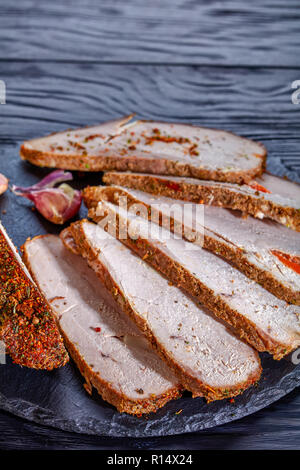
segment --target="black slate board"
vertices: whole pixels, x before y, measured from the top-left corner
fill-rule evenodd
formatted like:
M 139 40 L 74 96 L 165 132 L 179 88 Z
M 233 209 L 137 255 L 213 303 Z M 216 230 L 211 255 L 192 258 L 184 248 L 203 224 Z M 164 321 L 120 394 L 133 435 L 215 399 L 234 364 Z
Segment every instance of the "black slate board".
M 93 435 L 135 437 L 164 436 L 198 431 L 230 422 L 253 413 L 276 401 L 300 385 L 300 365 L 294 365 L 290 357 L 279 362 L 266 355 L 262 355 L 264 374 L 257 387 L 252 387 L 232 403 L 228 400 L 207 404 L 202 398 L 192 399 L 188 392 L 180 399 L 169 403 L 155 414 L 140 418 L 118 413 L 115 408 L 105 402 L 95 393 L 90 397 L 83 388 L 83 380 L 72 361 L 64 368 L 50 372 L 29 370 L 12 364 L 9 358 L 6 365 L 0 365 L 0 408 L 28 420 L 69 431 Z M 32 211 L 28 202 L 8 192 L 0 200 L 0 211 L 6 211 L 2 216 L 3 221 L 17 246 L 24 242 L 27 237 L 49 232 L 58 234 L 61 229 L 46 221 L 36 213 Z M 0 168 L 14 183 L 31 184 L 50 171 L 37 168 L 19 160 L 17 156 L 18 144 L 11 144 L 1 149 L 0 156 Z M 269 158 L 269 169 L 276 174 L 285 174 L 299 182 L 298 175 L 284 166 L 280 158 Z M 101 180 L 101 174 L 92 174 L 80 175 L 74 172 L 74 186 L 83 187 L 89 184 L 98 184 Z M 80 217 L 86 216 L 86 210 L 82 206 Z

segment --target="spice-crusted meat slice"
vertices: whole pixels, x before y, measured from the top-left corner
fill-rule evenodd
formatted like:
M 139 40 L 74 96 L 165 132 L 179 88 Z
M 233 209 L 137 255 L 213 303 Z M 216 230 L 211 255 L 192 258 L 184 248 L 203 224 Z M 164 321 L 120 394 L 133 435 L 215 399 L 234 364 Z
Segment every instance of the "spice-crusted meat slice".
M 249 279 L 221 258 L 210 252 L 194 244 L 172 236 L 170 232 L 159 226 L 129 212 L 116 205 L 104 201 L 99 203 L 97 209 L 90 209 L 93 219 L 116 236 L 126 245 L 156 269 L 164 274 L 173 284 L 181 287 L 215 313 L 219 317 L 234 327 L 241 337 L 245 339 L 259 351 L 267 351 L 273 355 L 275 359 L 280 359 L 284 356 L 300 346 L 300 307 L 288 304 L 278 299 L 258 284 Z M 124 236 L 127 231 L 128 236 Z
M 59 332 L 50 307 L 32 280 L 4 229 L 0 223 L 0 337 L 5 343 L 6 349 L 16 364 L 32 368 L 49 370 L 65 365 L 68 360 L 68 355 Z
M 190 125 L 148 121 L 136 121 L 124 124 L 130 120 L 130 117 L 91 127 L 63 132 L 45 137 L 24 142 L 20 150 L 21 157 L 39 166 L 55 167 L 73 170 L 94 171 L 105 171 L 109 170 L 147 172 L 158 174 L 185 176 L 238 183 L 247 182 L 253 178 L 262 174 L 266 156 L 266 148 L 261 144 L 225 131 L 194 126 Z
M 108 172 L 103 176 L 104 183 L 118 185 L 136 189 L 156 195 L 166 196 L 176 199 L 198 203 L 223 207 L 244 212 L 258 218 L 269 218 L 300 232 L 300 186 L 288 180 L 266 173 L 261 177 L 242 185 L 215 182 L 202 180 L 194 178 L 183 178 L 149 174 Z
M 182 384 L 196 396 L 203 396 L 209 401 L 237 395 L 254 383 L 259 379 L 261 372 L 260 360 L 256 352 L 249 346 L 237 338 L 224 324 L 213 318 L 205 308 L 197 304 L 179 289 L 173 286 L 163 277 L 118 241 L 95 224 L 83 220 L 71 225 L 71 230 L 78 249 L 111 293 L 122 310 L 132 318 L 147 338 L 151 345 L 174 371 Z
M 162 196 L 157 196 L 138 190 L 115 186 L 86 187 L 83 194 L 87 207 L 96 207 L 99 201 L 106 200 L 119 205 L 123 199 L 130 210 L 137 208 L 137 204 L 147 209 L 140 212 L 141 216 L 154 221 L 177 233 L 188 241 L 192 241 L 221 256 L 231 262 L 246 275 L 263 286 L 277 297 L 290 303 L 300 305 L 300 278 L 299 274 L 300 262 L 300 234 L 272 221 L 266 219 L 262 221 L 250 216 L 246 218 L 239 212 L 213 206 L 194 204 Z M 195 215 L 203 210 L 201 219 Z

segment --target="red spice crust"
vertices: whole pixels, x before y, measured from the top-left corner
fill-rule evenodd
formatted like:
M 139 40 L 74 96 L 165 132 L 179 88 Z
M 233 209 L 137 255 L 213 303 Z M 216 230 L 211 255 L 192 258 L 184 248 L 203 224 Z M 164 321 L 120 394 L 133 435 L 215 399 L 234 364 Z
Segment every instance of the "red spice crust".
M 194 397 L 202 396 L 206 398 L 208 402 L 236 396 L 255 383 L 259 380 L 262 371 L 258 354 L 257 353 L 258 366 L 257 371 L 247 378 L 248 380 L 235 386 L 231 386 L 218 388 L 213 388 L 191 375 L 176 362 L 165 348 L 155 337 L 145 321 L 136 313 L 106 268 L 97 259 L 97 253 L 86 239 L 82 225 L 87 220 L 84 220 L 71 224 L 70 229 L 78 248 L 83 256 L 90 262 L 97 264 L 97 269 L 96 273 L 122 309 L 136 324 L 148 340 L 150 344 L 153 348 L 169 366 L 179 378 L 181 383 L 186 389 L 191 391 Z
M 53 313 L 49 304 L 37 288 L 26 275 L 1 230 L 0 231 L 0 312 L 0 337 L 5 343 L 6 348 L 14 363 L 30 368 L 51 370 L 65 365 L 69 359 L 57 327 Z
M 221 256 L 231 262 L 242 272 L 248 277 L 261 285 L 278 298 L 296 305 L 300 305 L 300 291 L 296 292 L 273 277 L 271 273 L 250 262 L 245 255 L 242 250 L 237 247 L 236 248 L 224 242 L 215 239 L 204 232 L 203 247 Z M 122 189 L 108 186 L 106 187 L 86 187 L 83 191 L 83 198 L 85 203 L 88 208 L 96 207 L 98 202 L 103 199 L 118 205 L 120 195 L 127 196 L 128 207 L 135 203 L 143 204 L 147 209 L 150 221 L 150 210 L 162 226 L 163 219 L 157 210 L 149 205 L 142 202 L 126 193 L 126 188 L 122 194 Z M 187 241 L 190 241 L 186 227 L 184 229 L 181 234 Z M 171 216 L 170 221 L 170 228 L 174 233 L 174 220 Z
M 103 182 L 127 187 L 140 190 L 149 193 L 196 203 L 201 203 L 228 208 L 244 212 L 256 217 L 259 212 L 263 213 L 267 217 L 281 223 L 282 217 L 286 217 L 287 222 L 283 224 L 297 231 L 300 231 L 300 211 L 291 207 L 283 207 L 271 201 L 263 199 L 256 198 L 251 195 L 235 192 L 228 188 L 224 187 L 219 188 L 211 186 L 207 186 L 195 185 L 177 181 L 173 183 L 170 181 L 150 175 L 135 175 L 128 173 L 120 173 L 108 172 L 103 177 Z
M 163 394 L 149 398 L 134 400 L 130 399 L 125 395 L 113 388 L 110 383 L 104 380 L 89 366 L 73 343 L 69 341 L 66 333 L 60 328 L 66 346 L 71 356 L 85 380 L 84 388 L 91 395 L 93 386 L 104 400 L 116 407 L 119 412 L 124 412 L 135 415 L 140 415 L 155 412 L 169 401 L 180 397 L 182 393 L 182 386 L 172 387 Z M 78 254 L 74 246 L 70 245 L 71 236 L 69 228 L 65 228 L 60 235 L 64 245 L 73 253 Z M 26 248 L 26 242 L 23 247 L 23 260 L 38 286 L 38 280 L 31 269 L 30 261 L 27 255 Z M 33 240 L 39 238 L 47 237 L 47 235 L 42 235 L 33 238 Z
M 259 142 L 255 142 L 263 150 L 263 154 L 258 156 L 257 166 L 247 170 L 235 170 L 231 171 L 213 170 L 202 168 L 186 163 L 182 163 L 161 158 L 144 158 L 139 154 L 135 155 L 131 153 L 127 154 L 121 151 L 119 155 L 106 155 L 104 150 L 102 155 L 89 155 L 67 154 L 44 151 L 40 151 L 26 146 L 28 142 L 25 141 L 20 148 L 20 155 L 23 160 L 26 160 L 37 166 L 82 171 L 128 171 L 179 176 L 184 176 L 219 181 L 235 183 L 246 183 L 263 173 L 265 167 L 267 152 L 263 144 Z M 243 137 L 238 136 L 242 140 L 250 140 Z M 213 130 L 222 132 L 218 128 Z M 232 132 L 226 132 L 235 136 Z

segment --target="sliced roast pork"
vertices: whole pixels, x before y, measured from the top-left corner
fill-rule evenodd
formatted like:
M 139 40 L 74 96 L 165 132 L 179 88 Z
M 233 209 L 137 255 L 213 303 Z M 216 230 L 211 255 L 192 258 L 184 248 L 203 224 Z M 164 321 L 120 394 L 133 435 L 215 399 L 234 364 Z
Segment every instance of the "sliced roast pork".
M 300 307 L 288 304 L 278 299 L 255 282 L 250 280 L 226 261 L 214 254 L 194 244 L 178 238 L 163 228 L 129 212 L 118 206 L 105 201 L 99 203 L 96 210 L 92 209 L 94 220 L 111 232 L 156 269 L 161 272 L 174 284 L 184 289 L 212 311 L 219 317 L 227 322 L 236 329 L 240 336 L 245 339 L 259 351 L 267 351 L 273 355 L 275 359 L 280 359 L 284 356 L 300 346 Z M 123 228 L 127 227 L 127 237 Z
M 68 361 L 68 355 L 57 327 L 53 313 L 50 306 L 44 298 L 32 279 L 4 228 L 0 222 L 0 339 L 4 341 L 6 350 L 16 364 L 30 368 L 50 370 L 65 365 Z
M 237 395 L 259 379 L 261 371 L 259 358 L 252 348 L 240 340 L 222 323 L 214 319 L 204 307 L 198 305 L 179 289 L 171 284 L 148 264 L 97 225 L 86 220 L 71 225 L 71 231 L 78 249 L 106 286 L 124 312 L 130 316 L 145 335 L 152 346 L 175 372 L 184 386 L 196 396 L 204 396 L 210 401 Z
M 149 193 L 197 203 L 219 206 L 241 211 L 261 219 L 269 218 L 297 231 L 300 231 L 300 185 L 279 177 L 266 173 L 262 176 L 245 184 L 241 185 L 208 181 L 192 178 L 182 178 L 148 174 L 110 172 L 105 174 L 102 180 L 106 183 L 118 185 L 141 190 Z
M 218 207 L 188 203 L 162 196 L 151 195 L 142 191 L 113 186 L 88 187 L 84 191 L 84 197 L 87 207 L 96 207 L 99 200 L 107 200 L 116 204 L 121 203 L 124 197 L 124 205 L 132 210 L 141 205 L 145 207 L 147 211 L 140 211 L 140 215 L 163 225 L 187 239 L 203 246 L 207 249 L 220 255 L 230 261 L 251 279 L 256 281 L 279 298 L 293 304 L 300 305 L 300 234 L 270 220 L 259 220 L 250 216 L 245 219 L 239 211 L 233 211 Z
M 93 171 L 104 171 L 108 170 L 148 172 L 158 174 L 185 176 L 240 183 L 249 181 L 263 172 L 266 155 L 266 148 L 261 144 L 225 131 L 187 125 L 148 121 L 130 121 L 129 117 L 91 127 L 63 132 L 24 142 L 20 149 L 21 158 L 28 160 L 36 165 L 74 170 Z
M 59 237 L 48 235 L 28 240 L 24 246 L 24 259 L 40 288 L 56 313 L 60 327 L 71 355 L 86 380 L 85 387 L 90 394 L 94 386 L 105 400 L 117 407 L 119 411 L 134 414 L 148 413 L 156 410 L 173 398 L 180 396 L 180 386 L 178 380 L 171 371 L 149 346 L 136 326 L 127 316 L 123 314 L 82 257 L 72 253 L 65 248 Z M 64 237 L 69 249 L 73 239 Z M 74 245 L 70 247 L 74 252 Z

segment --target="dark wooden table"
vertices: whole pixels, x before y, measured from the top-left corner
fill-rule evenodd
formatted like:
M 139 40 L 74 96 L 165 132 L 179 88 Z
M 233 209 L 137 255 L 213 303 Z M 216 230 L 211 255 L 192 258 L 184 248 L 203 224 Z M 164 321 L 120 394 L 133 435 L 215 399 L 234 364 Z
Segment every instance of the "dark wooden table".
M 202 0 L 42 0 L 0 0 L 0 79 L 6 83 L 6 105 L 0 105 L 0 169 L 13 180 L 23 174 L 26 181 L 36 181 L 41 171 L 19 161 L 18 148 L 22 140 L 70 127 L 96 123 L 135 111 L 139 116 L 194 123 L 223 128 L 263 141 L 269 150 L 269 156 L 285 174 L 293 178 L 299 176 L 300 164 L 299 151 L 300 105 L 291 104 L 292 82 L 300 79 L 299 51 L 300 47 L 300 6 L 298 0 L 255 0 L 251 2 Z M 242 420 L 201 433 L 172 437 L 136 440 L 95 437 L 72 434 L 29 423 L 0 411 L 0 448 L 19 449 L 279 449 L 297 449 L 300 441 L 300 394 L 295 391 L 270 407 Z M 8 193 L 1 201 L 2 220 L 18 246 L 29 236 L 35 235 L 34 214 L 20 205 L 20 212 L 11 213 L 12 195 Z

